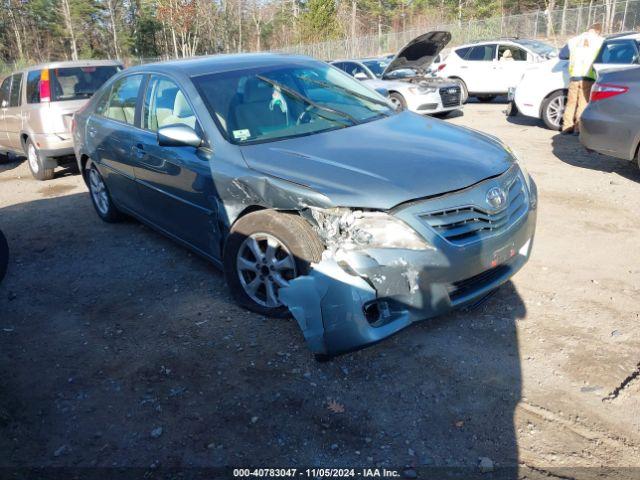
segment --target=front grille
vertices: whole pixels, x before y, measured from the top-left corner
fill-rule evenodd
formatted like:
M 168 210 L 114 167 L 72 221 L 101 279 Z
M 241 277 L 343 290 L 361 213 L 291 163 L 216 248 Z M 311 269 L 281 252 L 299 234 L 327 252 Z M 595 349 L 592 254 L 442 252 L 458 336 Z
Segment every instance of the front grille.
M 449 286 L 448 291 L 451 301 L 455 301 L 460 298 L 468 295 L 483 288 L 497 279 L 508 273 L 510 269 L 509 265 L 505 264 L 492 268 L 472 277 L 456 282 L 455 282 Z
M 443 87 L 439 89 L 443 107 L 451 107 L 460 105 L 460 86 L 453 86 L 451 87 Z
M 420 215 L 420 217 L 440 235 L 448 241 L 456 245 L 466 245 L 503 232 L 516 222 L 527 210 L 527 204 L 523 182 L 520 175 L 514 175 L 505 185 L 505 190 L 508 190 L 506 206 L 500 210 L 496 211 L 486 210 L 475 205 L 449 208 Z M 475 188 L 482 188 L 483 193 L 487 186 L 479 186 Z

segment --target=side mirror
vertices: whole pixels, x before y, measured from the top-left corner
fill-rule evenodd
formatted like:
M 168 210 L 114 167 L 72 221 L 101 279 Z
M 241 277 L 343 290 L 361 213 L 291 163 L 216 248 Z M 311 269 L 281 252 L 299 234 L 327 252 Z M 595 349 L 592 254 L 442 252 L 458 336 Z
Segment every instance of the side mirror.
M 173 147 L 188 146 L 196 148 L 200 147 L 202 144 L 202 138 L 198 135 L 194 129 L 186 125 L 170 125 L 159 129 L 157 134 L 158 140 L 158 144 L 161 146 Z
M 360 80 L 368 80 L 368 76 L 365 73 L 361 72 L 357 72 L 354 76 L 355 79 Z

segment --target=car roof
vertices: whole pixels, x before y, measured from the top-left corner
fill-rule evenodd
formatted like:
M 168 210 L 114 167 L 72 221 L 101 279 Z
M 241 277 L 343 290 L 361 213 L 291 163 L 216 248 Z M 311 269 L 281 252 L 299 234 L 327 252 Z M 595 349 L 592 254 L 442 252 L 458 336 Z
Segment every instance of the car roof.
M 605 37 L 607 40 L 618 39 L 629 39 L 640 40 L 640 33 L 636 32 L 620 32 L 622 33 L 608 35 Z
M 43 63 L 22 68 L 11 73 L 10 75 L 36 70 L 79 67 L 102 66 L 122 66 L 122 62 L 115 60 L 79 60 L 75 61 L 60 61 Z
M 139 71 L 153 73 L 168 73 L 176 75 L 184 75 L 189 77 L 257 67 L 264 67 L 278 65 L 289 65 L 293 63 L 315 63 L 319 61 L 306 56 L 276 53 L 248 53 L 246 54 L 221 54 L 160 62 L 141 65 L 127 69 L 128 73 Z

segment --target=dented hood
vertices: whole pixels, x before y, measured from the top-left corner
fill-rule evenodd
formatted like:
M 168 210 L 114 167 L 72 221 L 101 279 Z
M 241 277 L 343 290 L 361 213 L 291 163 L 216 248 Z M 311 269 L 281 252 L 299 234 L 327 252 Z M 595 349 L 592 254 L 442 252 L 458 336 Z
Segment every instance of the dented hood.
M 434 60 L 440 52 L 451 40 L 451 33 L 447 31 L 431 31 L 415 38 L 399 51 L 383 72 L 382 78 L 384 78 L 393 71 L 403 69 L 409 68 L 420 71 L 425 71 Z
M 457 190 L 504 172 L 514 160 L 500 143 L 481 133 L 409 112 L 404 112 L 390 117 L 350 127 L 302 137 L 239 147 L 249 167 L 263 173 L 306 186 L 328 197 L 333 205 L 338 206 L 379 209 L 388 209 L 407 201 Z

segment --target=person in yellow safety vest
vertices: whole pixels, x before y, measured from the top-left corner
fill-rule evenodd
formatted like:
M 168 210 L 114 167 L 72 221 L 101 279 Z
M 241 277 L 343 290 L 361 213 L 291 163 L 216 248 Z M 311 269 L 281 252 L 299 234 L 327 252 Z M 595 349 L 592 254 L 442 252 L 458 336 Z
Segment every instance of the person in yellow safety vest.
M 569 40 L 568 43 L 570 55 L 569 60 L 569 73 L 570 79 L 567 102 L 565 107 L 562 130 L 562 134 L 578 133 L 581 114 L 588 104 L 592 87 L 596 78 L 596 74 L 593 65 L 603 43 L 603 38 L 600 34 L 602 29 L 600 24 L 593 24 L 588 31 Z

